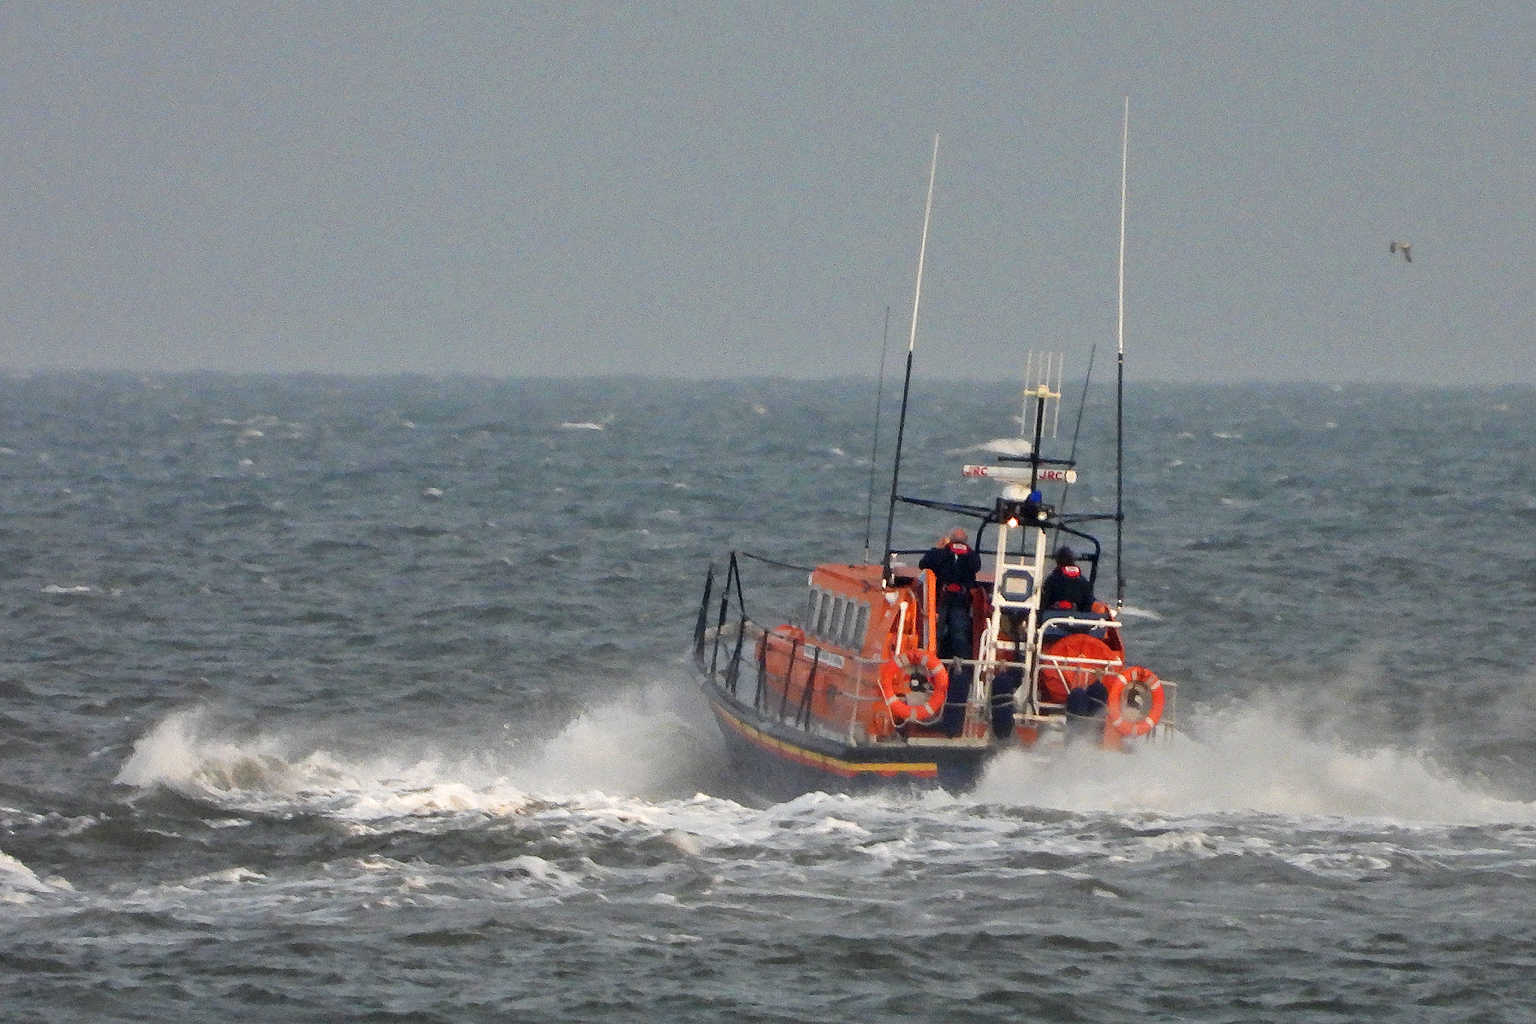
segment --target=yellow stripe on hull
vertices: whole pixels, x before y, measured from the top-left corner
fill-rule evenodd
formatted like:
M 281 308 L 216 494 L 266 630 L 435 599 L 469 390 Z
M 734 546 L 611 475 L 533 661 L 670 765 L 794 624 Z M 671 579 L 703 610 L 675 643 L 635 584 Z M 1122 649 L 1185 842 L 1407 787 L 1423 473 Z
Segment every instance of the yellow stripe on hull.
M 922 779 L 935 779 L 938 775 L 938 765 L 933 762 L 851 762 L 796 746 L 776 738 L 740 720 L 719 705 L 712 702 L 713 709 L 724 724 L 750 742 L 788 760 L 847 778 L 874 775 L 886 777 L 908 777 Z

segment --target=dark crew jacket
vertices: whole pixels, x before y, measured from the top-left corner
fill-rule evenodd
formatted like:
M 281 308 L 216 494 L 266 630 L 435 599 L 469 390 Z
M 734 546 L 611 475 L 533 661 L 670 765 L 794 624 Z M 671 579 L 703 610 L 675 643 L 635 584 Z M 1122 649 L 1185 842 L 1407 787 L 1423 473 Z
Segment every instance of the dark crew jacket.
M 1043 610 L 1065 610 L 1090 611 L 1094 602 L 1092 583 L 1077 565 L 1058 566 L 1047 576 L 1042 588 L 1041 606 Z
M 964 543 L 951 542 L 945 546 L 932 548 L 924 554 L 919 563 L 919 568 L 933 571 L 936 577 L 937 589 L 940 599 L 967 599 L 981 566 L 980 555 Z

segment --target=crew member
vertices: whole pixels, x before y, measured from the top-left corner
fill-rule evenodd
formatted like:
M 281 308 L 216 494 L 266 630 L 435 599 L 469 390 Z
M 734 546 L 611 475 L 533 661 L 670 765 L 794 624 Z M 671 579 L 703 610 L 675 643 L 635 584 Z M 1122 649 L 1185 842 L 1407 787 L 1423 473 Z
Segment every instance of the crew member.
M 1042 615 L 1047 615 L 1053 612 L 1088 612 L 1093 610 L 1094 598 L 1092 583 L 1076 563 L 1076 556 L 1070 547 L 1064 546 L 1056 551 L 1053 557 L 1057 567 L 1046 577 L 1042 587 L 1041 602 Z
M 1090 613 L 1097 619 L 1103 615 L 1095 606 L 1092 583 L 1076 563 L 1076 556 L 1070 547 L 1062 546 L 1052 556 L 1057 566 L 1046 578 L 1042 587 L 1041 617 Z M 1065 703 L 1068 716 L 1088 718 L 1102 714 L 1107 700 L 1107 687 L 1097 680 L 1084 687 L 1074 687 L 1068 693 Z M 1047 639 L 1056 639 L 1068 632 L 1091 632 L 1088 627 L 1078 626 L 1066 631 L 1052 630 L 1047 632 Z
M 918 568 L 934 571 L 938 595 L 937 620 L 938 624 L 937 653 L 941 659 L 970 658 L 973 650 L 971 592 L 981 567 L 981 556 L 968 545 L 966 530 L 958 527 L 939 540 L 920 560 Z

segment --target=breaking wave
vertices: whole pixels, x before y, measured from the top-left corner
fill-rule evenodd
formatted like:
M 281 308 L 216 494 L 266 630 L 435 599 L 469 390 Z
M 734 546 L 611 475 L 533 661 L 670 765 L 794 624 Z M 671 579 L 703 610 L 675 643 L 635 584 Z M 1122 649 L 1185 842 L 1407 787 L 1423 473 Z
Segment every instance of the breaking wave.
M 973 794 L 978 801 L 1049 807 L 1079 813 L 1142 811 L 1175 815 L 1244 813 L 1382 820 L 1410 823 L 1477 824 L 1536 822 L 1536 803 L 1500 798 L 1471 780 L 1456 777 L 1425 751 L 1355 742 L 1336 735 L 1318 735 L 1304 728 L 1294 709 L 1308 705 L 1292 696 L 1274 694 L 1233 704 L 1225 709 L 1198 708 L 1198 731 L 1192 734 L 1173 732 L 1167 740 L 1143 746 L 1130 755 L 1110 755 L 1089 745 L 1038 755 L 1011 751 L 994 762 Z
M 444 739 L 398 738 L 370 757 L 348 753 L 359 743 L 356 736 L 326 738 L 278 730 L 253 732 L 230 725 L 206 706 L 173 712 L 139 740 L 115 779 L 118 783 L 141 788 L 162 787 L 225 807 L 268 813 L 308 812 L 361 820 L 457 812 L 503 815 L 520 813 L 534 800 L 545 801 L 591 791 L 617 796 L 662 799 L 685 797 L 705 789 L 720 789 L 728 773 L 712 721 L 703 720 L 675 685 L 656 683 L 631 688 L 613 702 L 586 710 L 545 741 L 526 745 L 513 741 L 471 749 Z

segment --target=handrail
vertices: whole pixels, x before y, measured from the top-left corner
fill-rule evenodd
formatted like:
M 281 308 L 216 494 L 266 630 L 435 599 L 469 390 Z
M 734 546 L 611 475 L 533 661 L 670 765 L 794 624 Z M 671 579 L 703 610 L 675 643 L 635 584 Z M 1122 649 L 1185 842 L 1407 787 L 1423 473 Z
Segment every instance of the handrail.
M 817 674 L 821 663 L 822 648 L 817 646 L 807 678 L 804 684 L 795 719 L 795 724 L 799 727 L 809 726 L 811 718 L 811 706 Z M 786 695 L 788 689 L 786 684 Z
M 810 568 L 772 559 L 748 552 L 743 551 L 739 553 L 741 558 L 745 558 L 778 568 L 808 573 L 814 570 Z
M 846 654 L 830 651 L 798 627 L 772 628 L 754 620 L 745 610 L 740 558 L 771 561 L 733 551 L 722 575 L 719 565 L 710 564 L 695 626 L 694 661 L 719 690 L 740 701 L 748 641 L 753 641 L 757 683 L 750 703 L 758 711 L 800 729 L 854 728 L 860 742 L 938 742 L 942 735 L 923 729 L 911 737 L 904 730 L 885 738 L 855 729 L 882 701 L 875 678 L 888 651 Z M 1018 720 L 1045 721 L 1059 717 L 1066 707 L 1040 698 L 1041 671 L 1086 671 L 1099 677 L 1124 668 L 1124 651 L 1113 650 L 1110 659 L 1045 652 L 1046 634 L 1058 630 L 1090 632 L 1121 628 L 1120 620 L 1070 612 L 1040 620 L 1031 636 L 1019 638 L 1014 651 L 1033 647 L 1036 657 L 1029 660 L 945 658 L 953 679 L 968 671 L 971 681 L 965 701 L 956 700 L 953 687 L 946 707 L 966 709 L 956 741 L 977 742 L 980 730 L 994 729 L 999 702 L 1012 699 Z M 916 611 L 918 643 L 932 639 L 937 596 L 930 571 L 915 572 L 914 600 L 902 613 L 909 618 Z M 817 685 L 827 678 L 828 665 L 845 665 L 843 671 L 855 685 L 838 685 L 837 701 L 847 701 L 848 722 L 840 709 L 836 726 L 816 713 Z M 1162 724 L 1172 727 L 1175 717 L 1176 683 L 1163 679 L 1169 697 Z M 786 660 L 783 674 L 769 670 L 769 648 Z M 795 673 L 800 662 L 809 662 L 799 692 L 793 692 Z M 1025 673 L 1016 688 L 1012 686 L 1012 672 Z
M 741 658 L 746 632 L 745 627 L 748 620 L 744 613 L 738 621 L 737 630 L 737 640 L 731 661 L 726 673 L 726 677 L 732 696 L 736 696 L 738 683 Z

